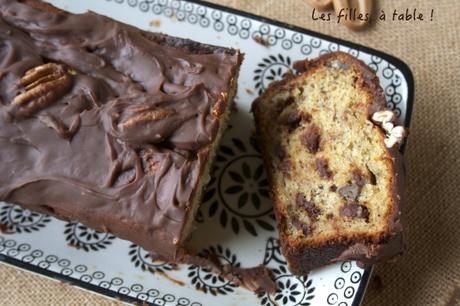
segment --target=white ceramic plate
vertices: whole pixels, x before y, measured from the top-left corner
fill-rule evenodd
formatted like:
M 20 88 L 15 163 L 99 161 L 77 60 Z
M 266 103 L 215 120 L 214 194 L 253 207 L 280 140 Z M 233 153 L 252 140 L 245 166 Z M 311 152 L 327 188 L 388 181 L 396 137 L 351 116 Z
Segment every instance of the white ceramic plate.
M 155 305 L 264 305 L 331 305 L 348 306 L 360 304 L 371 270 L 361 270 L 355 263 L 348 261 L 317 270 L 304 277 L 293 277 L 288 271 L 278 243 L 271 203 L 268 197 L 268 187 L 258 150 L 252 139 L 253 121 L 249 111 L 252 100 L 271 82 L 281 78 L 296 59 L 311 58 L 327 52 L 339 50 L 348 52 L 361 59 L 377 71 L 390 108 L 395 109 L 401 124 L 409 125 L 413 93 L 413 80 L 409 69 L 403 62 L 380 52 L 323 35 L 212 4 L 170 0 L 82 0 L 76 1 L 52 0 L 56 6 L 74 12 L 94 11 L 147 30 L 157 31 L 206 43 L 241 49 L 245 54 L 245 60 L 241 68 L 237 101 L 238 111 L 232 115 L 231 126 L 225 135 L 217 158 L 215 174 L 208 187 L 198 218 L 198 227 L 192 238 L 192 244 L 203 252 L 214 253 L 225 262 L 240 266 L 254 266 L 262 263 L 272 268 L 279 288 L 275 294 L 258 296 L 198 267 L 182 266 L 177 269 L 171 264 L 151 261 L 147 252 L 137 246 L 108 234 L 95 232 L 78 223 L 66 223 L 48 216 L 25 210 L 16 205 L 0 203 L 0 223 L 7 225 L 13 234 L 0 235 L 0 260 L 8 264 L 66 282 L 111 297 L 134 303 L 146 302 Z M 264 46 L 254 41 L 259 36 L 270 45 Z

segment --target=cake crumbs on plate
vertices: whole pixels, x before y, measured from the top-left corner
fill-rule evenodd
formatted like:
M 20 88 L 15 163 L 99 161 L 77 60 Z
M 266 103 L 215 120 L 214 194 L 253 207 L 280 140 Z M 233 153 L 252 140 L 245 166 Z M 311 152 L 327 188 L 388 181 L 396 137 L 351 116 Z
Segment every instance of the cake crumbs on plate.
M 0 234 L 11 234 L 13 233 L 10 229 L 8 225 L 3 223 L 0 223 Z
M 254 92 L 249 88 L 245 88 L 245 90 L 248 94 L 253 95 L 254 95 Z
M 155 27 L 160 27 L 161 25 L 161 20 L 157 19 L 153 19 L 155 20 L 151 20 L 149 24 L 150 26 Z
M 257 36 L 253 38 L 254 41 L 259 44 L 263 46 L 268 48 L 269 46 L 269 45 L 268 41 L 261 36 Z

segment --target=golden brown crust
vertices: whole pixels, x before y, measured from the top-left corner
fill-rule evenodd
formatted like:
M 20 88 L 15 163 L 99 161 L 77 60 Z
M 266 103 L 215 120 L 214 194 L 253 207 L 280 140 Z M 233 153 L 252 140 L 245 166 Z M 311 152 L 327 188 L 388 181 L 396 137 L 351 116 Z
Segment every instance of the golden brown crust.
M 295 85 L 297 80 L 307 78 L 328 63 L 336 59 L 358 71 L 361 77 L 356 83 L 360 88 L 369 93 L 373 102 L 368 108 L 368 117 L 369 121 L 374 112 L 384 110 L 386 106 L 385 98 L 377 76 L 369 67 L 359 60 L 345 53 L 337 52 L 324 55 L 317 59 L 298 62 L 294 66 L 301 74 L 296 77 L 292 75 L 271 85 L 262 95 L 255 100 L 252 107 L 256 124 L 257 136 L 261 148 L 263 161 L 266 168 L 278 226 L 283 253 L 287 260 L 291 271 L 296 274 L 305 274 L 314 268 L 322 266 L 338 260 L 352 259 L 361 260 L 367 263 L 371 263 L 375 260 L 381 258 L 386 259 L 400 253 L 402 246 L 400 236 L 401 226 L 399 218 L 400 214 L 400 205 L 402 194 L 402 185 L 404 171 L 402 165 L 402 157 L 396 149 L 386 149 L 389 157 L 385 162 L 388 168 L 395 174 L 387 192 L 392 195 L 391 206 L 385 219 L 388 220 L 384 231 L 379 234 L 357 235 L 350 237 L 337 237 L 315 241 L 306 245 L 301 241 L 294 239 L 285 232 L 286 223 L 282 200 L 280 198 L 281 193 L 275 181 L 275 172 L 272 154 L 264 148 L 261 131 L 262 121 L 261 115 L 264 101 L 277 93 L 283 88 Z M 377 129 L 382 145 L 385 136 L 384 131 Z

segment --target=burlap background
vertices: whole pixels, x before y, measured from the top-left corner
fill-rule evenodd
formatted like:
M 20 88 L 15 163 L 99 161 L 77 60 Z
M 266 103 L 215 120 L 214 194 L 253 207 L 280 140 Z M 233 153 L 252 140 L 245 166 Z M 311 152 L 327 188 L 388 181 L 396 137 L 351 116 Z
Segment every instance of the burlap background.
M 394 9 L 418 8 L 426 12 L 435 8 L 434 22 L 376 22 L 371 28 L 359 33 L 351 32 L 336 23 L 311 21 L 311 8 L 302 0 L 248 0 L 242 1 L 232 0 L 213 1 L 215 2 L 363 44 L 387 52 L 403 59 L 411 68 L 415 76 L 416 92 L 408 150 L 406 156 L 408 179 L 407 183 L 408 191 L 406 209 L 408 224 L 406 233 L 408 248 L 405 257 L 396 263 L 382 264 L 377 267 L 363 305 L 460 305 L 460 158 L 460 36 L 460 1 L 454 0 L 425 1 L 421 0 L 393 0 L 377 1 L 379 6 L 387 11 Z M 0 270 L 0 305 L 111 305 L 115 302 L 86 292 L 1 265 Z

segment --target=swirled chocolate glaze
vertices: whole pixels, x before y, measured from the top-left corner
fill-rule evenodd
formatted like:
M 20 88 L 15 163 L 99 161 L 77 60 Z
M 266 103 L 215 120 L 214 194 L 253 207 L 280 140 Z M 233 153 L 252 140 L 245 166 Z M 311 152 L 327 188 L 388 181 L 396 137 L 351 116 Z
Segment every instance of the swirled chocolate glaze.
M 220 125 L 221 116 L 228 105 L 227 96 L 234 84 L 241 57 L 239 51 L 201 44 L 187 40 L 145 32 L 94 13 L 72 14 L 53 9 L 45 9 L 11 0 L 0 0 L 0 172 L 0 200 L 12 202 L 65 219 L 75 219 L 99 230 L 107 231 L 136 243 L 169 259 L 174 259 L 185 221 L 192 216 L 188 215 L 200 176 L 208 159 L 208 154 Z

